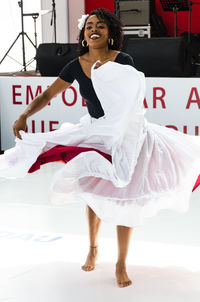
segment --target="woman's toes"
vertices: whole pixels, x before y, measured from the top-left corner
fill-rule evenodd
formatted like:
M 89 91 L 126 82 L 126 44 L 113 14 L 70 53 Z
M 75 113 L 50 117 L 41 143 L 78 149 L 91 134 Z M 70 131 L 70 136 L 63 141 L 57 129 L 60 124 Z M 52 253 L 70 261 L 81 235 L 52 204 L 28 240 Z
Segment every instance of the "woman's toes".
M 132 281 L 128 281 L 124 282 L 118 282 L 119 287 L 126 287 L 132 284 Z
M 98 257 L 97 251 L 93 252 L 95 251 L 90 250 L 85 263 L 82 267 L 83 270 L 88 271 L 94 270 L 96 264 L 96 260 Z
M 116 271 L 117 283 L 119 287 L 124 287 L 128 286 L 132 284 L 132 282 L 129 278 L 127 274 L 126 270 L 124 267 L 120 269 L 118 268 Z
M 123 283 L 119 282 L 118 283 L 119 287 L 124 287 Z
M 96 267 L 94 266 L 89 265 L 85 266 L 82 266 L 82 269 L 86 271 L 90 271 L 94 269 Z

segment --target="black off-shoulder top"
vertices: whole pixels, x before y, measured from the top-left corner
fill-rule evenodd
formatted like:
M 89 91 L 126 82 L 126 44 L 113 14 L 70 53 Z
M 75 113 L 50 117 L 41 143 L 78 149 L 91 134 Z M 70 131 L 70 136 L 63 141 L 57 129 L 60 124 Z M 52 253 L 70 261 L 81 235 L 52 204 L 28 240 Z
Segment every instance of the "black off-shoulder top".
M 75 80 L 77 80 L 79 84 L 79 88 L 81 96 L 84 98 L 89 113 L 91 117 L 97 118 L 102 117 L 104 114 L 101 104 L 97 96 L 93 87 L 91 79 L 87 77 L 85 73 L 83 71 L 78 58 L 76 58 L 67 64 L 61 71 L 59 75 L 60 78 L 67 82 L 71 83 Z M 134 67 L 134 63 L 132 57 L 129 55 L 123 52 L 119 52 L 119 53 L 116 57 L 114 62 L 115 62 L 126 65 L 130 65 Z

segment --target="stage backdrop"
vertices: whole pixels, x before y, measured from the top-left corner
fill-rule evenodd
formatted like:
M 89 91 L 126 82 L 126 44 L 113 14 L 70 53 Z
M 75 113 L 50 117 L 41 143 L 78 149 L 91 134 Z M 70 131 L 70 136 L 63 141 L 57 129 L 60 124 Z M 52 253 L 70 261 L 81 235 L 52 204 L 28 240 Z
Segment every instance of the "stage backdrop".
M 91 11 L 96 9 L 98 8 L 102 8 L 102 7 L 107 9 L 113 12 L 114 12 L 115 1 L 113 0 L 94 0 L 96 1 L 90 0 L 85 0 L 85 12 L 88 14 L 90 14 Z
M 174 17 L 174 12 L 172 11 L 164 11 L 161 4 L 161 0 L 155 0 L 156 8 L 156 13 L 161 16 L 165 25 L 167 29 L 167 31 L 170 36 L 174 36 L 174 22 L 175 24 Z M 196 0 L 192 2 L 195 4 L 193 6 L 192 4 L 191 21 L 191 32 L 194 33 L 199 33 L 200 31 L 200 24 L 199 20 L 200 12 L 200 0 Z M 177 30 L 178 36 L 185 31 L 188 32 L 189 15 L 189 11 L 178 11 L 177 14 Z
M 144 107 L 146 110 L 146 118 L 150 121 L 193 135 L 200 135 L 200 87 L 198 78 L 147 78 L 147 90 L 146 97 L 144 101 Z M 0 77 L 0 92 L 1 134 L 1 145 L 2 151 L 14 146 L 14 136 L 12 132 L 12 124 L 18 117 L 34 97 L 46 89 L 56 78 L 52 77 Z M 30 117 L 28 121 L 28 132 L 43 132 L 52 131 L 59 128 L 62 122 L 68 122 L 77 123 L 82 115 L 87 114 L 87 109 L 84 101 L 80 95 L 78 83 L 74 82 L 72 86 L 52 100 L 48 106 L 41 111 Z

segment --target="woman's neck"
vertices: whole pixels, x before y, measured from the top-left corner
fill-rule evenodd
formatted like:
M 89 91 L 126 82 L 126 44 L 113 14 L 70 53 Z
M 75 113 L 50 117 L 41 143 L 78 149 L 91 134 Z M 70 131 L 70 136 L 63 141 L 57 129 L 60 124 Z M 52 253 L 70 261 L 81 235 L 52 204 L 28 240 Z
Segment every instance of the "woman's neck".
M 109 56 L 111 52 L 110 49 L 106 48 L 101 48 L 99 49 L 89 49 L 88 55 L 88 59 L 92 62 L 96 62 L 98 60 L 102 61 L 106 60 Z

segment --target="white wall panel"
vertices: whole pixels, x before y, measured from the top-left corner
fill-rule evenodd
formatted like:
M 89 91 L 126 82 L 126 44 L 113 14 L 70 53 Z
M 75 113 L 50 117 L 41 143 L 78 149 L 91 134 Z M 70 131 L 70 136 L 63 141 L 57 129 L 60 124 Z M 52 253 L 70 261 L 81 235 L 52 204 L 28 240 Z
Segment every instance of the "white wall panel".
M 85 1 L 83 0 L 68 0 L 68 6 L 69 28 L 69 42 L 72 43 L 77 43 L 77 38 L 79 33 L 78 24 L 77 20 L 83 15 L 81 14 L 85 14 Z
M 56 38 L 57 43 L 68 43 L 68 7 L 67 0 L 55 0 L 56 14 L 56 30 L 57 40 Z M 54 43 L 54 25 L 50 26 L 52 14 L 51 12 L 42 16 L 42 42 L 45 43 Z M 52 11 L 52 0 L 41 0 L 41 6 L 42 10 L 47 10 Z

